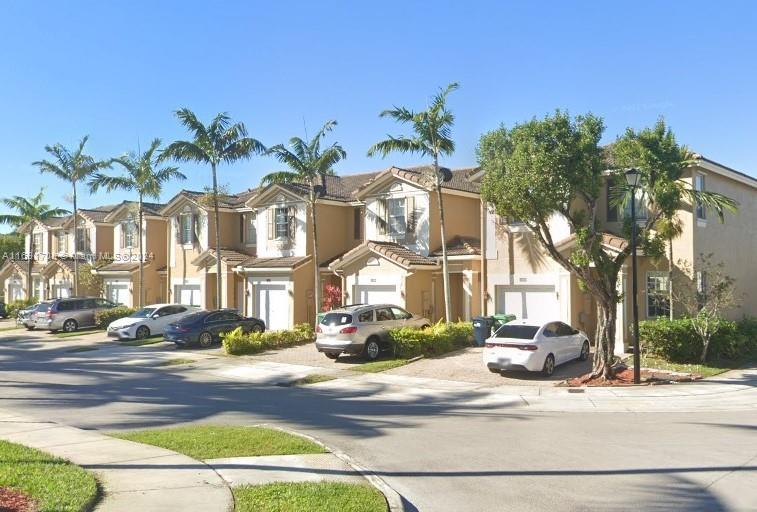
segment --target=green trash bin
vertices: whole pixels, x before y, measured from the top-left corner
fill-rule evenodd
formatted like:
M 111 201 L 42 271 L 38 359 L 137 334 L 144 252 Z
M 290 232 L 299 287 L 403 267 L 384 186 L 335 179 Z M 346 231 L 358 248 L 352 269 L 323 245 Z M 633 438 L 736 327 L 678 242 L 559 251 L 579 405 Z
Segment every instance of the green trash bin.
M 516 319 L 516 316 L 511 314 L 495 314 L 491 316 L 494 320 L 492 332 L 496 332 L 497 329 L 502 325 Z

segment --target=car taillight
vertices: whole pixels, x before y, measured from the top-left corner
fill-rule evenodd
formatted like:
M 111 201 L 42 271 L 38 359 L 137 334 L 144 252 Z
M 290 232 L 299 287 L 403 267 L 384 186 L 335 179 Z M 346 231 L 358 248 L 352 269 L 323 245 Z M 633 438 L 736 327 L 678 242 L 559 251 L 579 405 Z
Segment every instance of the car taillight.
M 48 318 L 52 318 L 54 315 L 53 311 L 52 310 L 48 310 L 46 314 L 47 319 Z
M 342 328 L 339 332 L 341 333 L 339 334 L 351 334 L 357 332 L 358 328 L 355 326 L 351 326 L 349 327 Z
M 530 351 L 535 351 L 539 348 L 538 347 L 537 345 L 530 344 L 527 344 L 523 345 L 517 345 L 517 348 L 521 350 Z
M 528 351 L 534 351 L 538 350 L 538 345 L 532 344 L 519 344 L 507 343 L 485 342 L 485 348 L 505 347 L 514 348 L 521 350 Z
M 316 327 L 315 332 L 318 333 L 322 333 L 322 330 L 319 323 Z

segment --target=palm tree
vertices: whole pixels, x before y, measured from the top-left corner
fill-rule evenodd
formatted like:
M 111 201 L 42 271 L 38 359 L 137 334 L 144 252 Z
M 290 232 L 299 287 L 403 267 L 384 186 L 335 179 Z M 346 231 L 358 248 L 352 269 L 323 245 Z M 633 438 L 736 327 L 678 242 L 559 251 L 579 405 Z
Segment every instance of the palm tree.
M 290 171 L 273 172 L 262 178 L 262 184 L 280 184 L 295 183 L 306 184 L 308 188 L 307 206 L 310 212 L 310 221 L 313 244 L 314 285 L 314 300 L 316 316 L 320 309 L 321 300 L 316 219 L 316 201 L 325 191 L 325 177 L 334 174 L 333 166 L 346 157 L 346 153 L 340 145 L 336 143 L 321 151 L 321 141 L 333 128 L 337 123 L 333 119 L 326 122 L 309 142 L 297 137 L 290 138 L 289 149 L 282 144 L 271 147 L 267 152 L 289 167 Z
M 42 173 L 50 173 L 71 184 L 73 191 L 72 199 L 73 203 L 74 239 L 74 249 L 78 251 L 78 217 L 77 194 L 77 184 L 89 177 L 96 172 L 110 167 L 110 161 L 99 161 L 84 153 L 84 148 L 88 140 L 88 136 L 84 136 L 80 141 L 77 148 L 73 152 L 59 144 L 45 146 L 45 151 L 54 157 L 54 161 L 42 160 L 31 163 L 38 167 Z M 78 265 L 78 257 L 74 257 L 74 294 L 78 295 L 79 276 Z
M 368 150 L 368 157 L 379 153 L 385 158 L 390 152 L 416 153 L 433 159 L 432 174 L 428 178 L 437 196 L 442 247 L 443 282 L 445 305 L 445 321 L 451 321 L 451 304 L 443 206 L 441 186 L 445 178 L 439 166 L 439 157 L 453 154 L 455 146 L 451 136 L 451 129 L 454 123 L 454 114 L 447 109 L 446 102 L 448 94 L 459 87 L 457 83 L 451 83 L 445 88 L 439 90 L 431 99 L 429 106 L 425 111 L 415 112 L 404 107 L 397 107 L 381 112 L 380 117 L 389 117 L 403 124 L 411 123 L 414 133 L 413 137 L 391 137 L 375 144 Z
M 17 212 L 14 214 L 8 214 L 0 215 L 0 223 L 12 225 L 17 228 L 23 225 L 29 225 L 29 232 L 30 240 L 27 275 L 27 285 L 26 296 L 28 300 L 32 297 L 32 275 L 34 256 L 36 250 L 33 233 L 33 226 L 35 222 L 43 222 L 51 218 L 69 214 L 67 210 L 58 208 L 54 208 L 43 202 L 44 196 L 44 187 L 38 194 L 29 199 L 19 196 L 3 199 L 2 202 L 6 207 Z
M 145 152 L 137 152 L 113 159 L 112 162 L 121 165 L 126 172 L 121 176 L 110 176 L 100 173 L 94 174 L 89 182 L 91 193 L 96 192 L 101 186 L 109 192 L 117 189 L 136 192 L 138 196 L 138 215 L 137 230 L 139 253 L 139 307 L 143 307 L 145 301 L 144 278 L 144 252 L 142 232 L 144 211 L 143 204 L 145 198 L 159 199 L 164 183 L 173 179 L 186 179 L 185 175 L 180 172 L 177 167 L 168 166 L 161 167 L 156 153 L 161 144 L 161 139 L 155 138 Z
M 160 160 L 170 158 L 180 162 L 196 162 L 210 165 L 212 174 L 212 197 L 216 238 L 217 295 L 220 307 L 222 303 L 220 240 L 220 220 L 218 200 L 219 195 L 217 177 L 217 167 L 222 163 L 232 164 L 240 160 L 248 159 L 255 154 L 265 153 L 265 146 L 257 140 L 247 136 L 246 126 L 241 122 L 233 123 L 227 113 L 218 113 L 206 127 L 190 109 L 183 108 L 175 112 L 180 122 L 189 130 L 193 137 L 192 141 L 174 141 L 161 153 Z
M 673 240 L 682 234 L 683 230 L 683 224 L 677 216 L 661 218 L 656 225 L 656 229 L 660 236 L 667 240 L 668 258 L 668 297 L 669 317 L 670 321 L 674 319 L 673 276 L 674 265 L 673 260 Z

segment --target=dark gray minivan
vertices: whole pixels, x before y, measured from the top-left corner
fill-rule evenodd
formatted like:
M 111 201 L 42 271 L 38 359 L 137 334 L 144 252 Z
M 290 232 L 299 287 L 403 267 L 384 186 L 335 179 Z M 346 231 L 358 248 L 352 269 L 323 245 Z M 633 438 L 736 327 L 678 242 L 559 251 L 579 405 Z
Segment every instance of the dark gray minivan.
M 95 325 L 95 315 L 97 311 L 114 308 L 118 305 L 103 298 L 95 298 L 86 297 L 82 298 L 67 298 L 54 300 L 44 314 L 38 315 L 35 324 L 35 328 L 53 331 L 62 330 L 66 332 L 72 332 L 84 327 L 91 327 Z

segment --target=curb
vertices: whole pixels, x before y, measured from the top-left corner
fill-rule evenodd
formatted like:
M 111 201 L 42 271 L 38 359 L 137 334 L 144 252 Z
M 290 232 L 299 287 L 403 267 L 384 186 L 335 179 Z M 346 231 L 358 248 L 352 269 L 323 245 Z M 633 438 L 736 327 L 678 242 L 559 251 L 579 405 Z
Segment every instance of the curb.
M 387 502 L 389 512 L 406 512 L 404 501 L 401 495 L 380 477 L 371 471 L 355 462 L 350 456 L 339 450 L 335 449 L 316 438 L 309 435 L 276 425 L 268 424 L 258 424 L 257 426 L 269 428 L 300 437 L 312 442 L 320 446 L 337 457 L 366 479 L 378 490 L 383 494 Z

